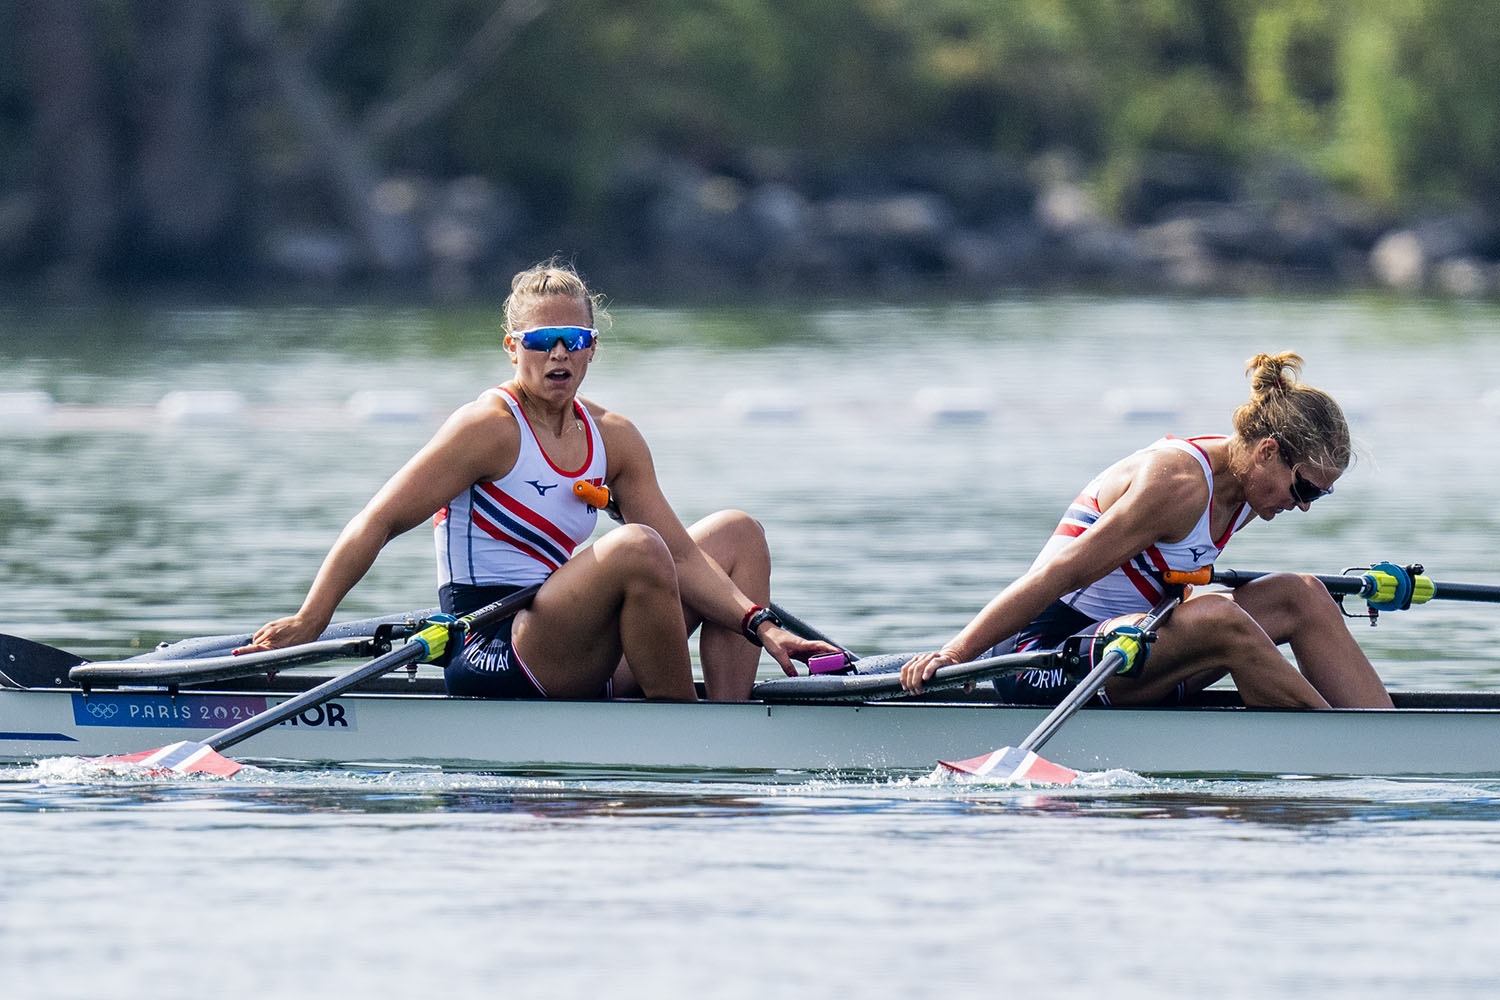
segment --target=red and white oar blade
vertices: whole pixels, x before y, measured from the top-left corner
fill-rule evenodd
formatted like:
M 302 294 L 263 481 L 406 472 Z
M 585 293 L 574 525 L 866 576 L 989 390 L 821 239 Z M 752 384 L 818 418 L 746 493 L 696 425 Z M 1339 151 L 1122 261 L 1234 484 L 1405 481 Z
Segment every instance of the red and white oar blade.
M 1065 785 L 1073 782 L 1078 776 L 1078 772 L 1047 760 L 1030 751 L 1025 752 L 1013 747 L 1005 747 L 980 756 L 958 761 L 939 761 L 940 765 L 955 772 L 1007 782 L 1029 782 Z
M 221 755 L 207 744 L 194 741 L 181 741 L 158 749 L 125 755 L 94 758 L 99 763 L 133 764 L 159 771 L 184 774 L 191 773 L 205 773 L 228 777 L 242 769 L 243 765 Z

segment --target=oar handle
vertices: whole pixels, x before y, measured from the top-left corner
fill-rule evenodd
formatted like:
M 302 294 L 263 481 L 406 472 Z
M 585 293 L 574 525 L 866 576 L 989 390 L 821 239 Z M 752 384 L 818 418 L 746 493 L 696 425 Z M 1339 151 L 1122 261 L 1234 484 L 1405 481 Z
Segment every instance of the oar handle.
M 1196 586 L 1217 584 L 1234 588 L 1273 574 L 1277 571 L 1249 571 L 1229 569 L 1218 569 L 1212 565 L 1190 571 L 1166 570 L 1162 575 L 1164 582 L 1170 585 L 1189 585 Z M 1363 597 L 1374 593 L 1378 584 L 1369 574 L 1357 575 L 1318 575 L 1317 579 L 1333 594 L 1358 596 Z
M 411 637 L 407 644 L 382 655 L 361 666 L 327 681 L 266 711 L 253 716 L 204 740 L 205 744 L 217 751 L 225 749 L 331 699 L 365 681 L 405 666 L 441 658 L 450 642 L 462 642 L 465 633 L 510 617 L 530 604 L 542 584 L 534 584 L 461 618 L 441 616 L 447 620 L 436 620 Z

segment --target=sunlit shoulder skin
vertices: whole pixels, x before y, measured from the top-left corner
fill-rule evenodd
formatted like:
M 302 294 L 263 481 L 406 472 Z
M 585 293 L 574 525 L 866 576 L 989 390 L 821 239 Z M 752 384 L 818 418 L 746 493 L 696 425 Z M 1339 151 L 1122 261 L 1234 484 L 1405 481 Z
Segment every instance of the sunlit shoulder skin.
M 902 670 L 903 687 L 915 692 L 943 665 L 970 661 L 1005 637 L 1017 634 L 1060 597 L 1092 584 L 1151 546 L 1184 540 L 1207 508 L 1215 538 L 1232 531 L 1231 521 L 1244 504 L 1259 519 L 1270 520 L 1285 510 L 1310 508 L 1295 490 L 1329 493 L 1344 468 L 1293 460 L 1273 434 L 1248 438 L 1238 434 L 1202 443 L 1213 473 L 1213 494 L 1196 459 L 1179 450 L 1147 449 L 1128 456 L 1104 471 L 1097 498 L 1101 514 L 1091 528 L 1007 586 L 940 650 L 915 656 Z M 1228 673 L 1247 704 L 1293 707 L 1390 707 L 1390 699 L 1373 668 L 1349 632 L 1333 599 L 1314 577 L 1276 573 L 1228 593 L 1204 593 L 1186 600 L 1161 627 L 1141 676 L 1112 678 L 1106 689 L 1111 704 L 1150 704 L 1167 698 L 1181 685 L 1196 691 Z M 1276 645 L 1290 643 L 1297 664 L 1288 663 Z M 1294 358 L 1262 356 L 1270 363 Z

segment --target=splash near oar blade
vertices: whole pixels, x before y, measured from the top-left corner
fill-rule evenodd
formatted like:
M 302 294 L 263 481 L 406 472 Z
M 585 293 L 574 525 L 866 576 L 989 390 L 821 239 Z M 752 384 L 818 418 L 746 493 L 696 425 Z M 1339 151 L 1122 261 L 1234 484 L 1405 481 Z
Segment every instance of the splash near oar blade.
M 1156 634 L 1152 630 L 1167 617 L 1180 600 L 1176 593 L 1165 597 L 1134 626 L 1120 626 L 1109 632 L 1110 640 L 1097 664 L 1052 710 L 1018 747 L 1004 747 L 989 754 L 956 762 L 939 761 L 940 765 L 958 772 L 981 776 L 996 774 L 1011 781 L 1049 781 L 1059 784 L 1070 784 L 1077 776 L 1077 772 L 1037 757 L 1035 751 L 1047 743 L 1060 727 L 1102 688 L 1112 674 L 1132 672 L 1143 661 Z
M 133 764 L 159 771 L 181 774 L 204 773 L 228 777 L 232 776 L 242 769 L 244 765 L 220 754 L 207 744 L 194 741 L 181 741 L 155 750 L 123 755 L 93 758 L 95 762 L 109 764 Z
M 1070 784 L 1078 777 L 1078 772 L 1047 760 L 1030 751 L 1023 751 L 1014 747 L 1004 747 L 984 755 L 959 761 L 939 761 L 940 765 L 952 771 L 979 777 L 989 777 L 1008 782 L 1031 782 L 1063 785 Z
M 101 762 L 131 763 L 152 767 L 161 773 L 212 773 L 230 777 L 243 766 L 217 753 L 287 721 L 303 711 L 326 702 L 368 680 L 402 667 L 440 660 L 450 642 L 461 643 L 467 630 L 484 627 L 509 617 L 530 604 L 542 584 L 534 584 L 459 619 L 446 614 L 428 617 L 426 627 L 411 637 L 405 646 L 389 651 L 363 665 L 328 680 L 265 711 L 255 714 L 200 742 L 183 741 L 159 749 L 115 757 L 95 758 Z

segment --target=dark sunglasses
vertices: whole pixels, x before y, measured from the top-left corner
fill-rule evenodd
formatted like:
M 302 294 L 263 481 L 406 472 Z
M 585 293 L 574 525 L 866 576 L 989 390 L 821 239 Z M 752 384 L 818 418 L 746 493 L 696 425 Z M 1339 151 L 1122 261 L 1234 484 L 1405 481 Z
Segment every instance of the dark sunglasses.
M 571 352 L 589 348 L 595 343 L 598 331 L 592 328 L 573 326 L 552 326 L 520 331 L 512 334 L 527 350 L 546 352 L 550 352 L 554 345 L 561 342 L 565 349 Z
M 1290 487 L 1291 495 L 1298 504 L 1309 504 L 1333 492 L 1333 488 L 1323 489 L 1308 480 L 1293 467 L 1293 481 Z
M 1301 463 L 1293 463 L 1288 454 L 1288 450 L 1279 438 L 1273 438 L 1278 448 L 1278 454 L 1282 461 L 1293 473 L 1293 480 L 1290 486 L 1290 494 L 1297 504 L 1309 504 L 1333 492 L 1332 487 L 1325 490 L 1308 480 L 1299 472 L 1297 466 Z

